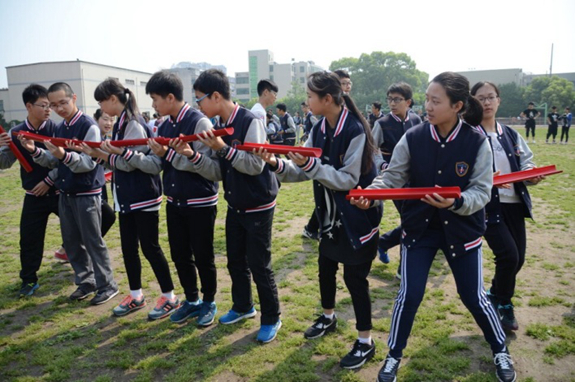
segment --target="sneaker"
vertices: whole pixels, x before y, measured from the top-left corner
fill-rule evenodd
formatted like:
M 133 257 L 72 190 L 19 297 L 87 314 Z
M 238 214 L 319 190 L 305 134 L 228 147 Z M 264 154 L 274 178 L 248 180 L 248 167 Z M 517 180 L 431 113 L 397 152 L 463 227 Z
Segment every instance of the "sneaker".
M 98 291 L 95 297 L 92 298 L 90 302 L 91 305 L 99 305 L 103 304 L 107 302 L 117 295 L 118 295 L 119 291 L 118 288 L 114 287 L 108 287 L 108 288 Z
M 210 302 L 204 301 L 201 306 L 197 320 L 197 323 L 199 326 L 206 327 L 210 325 L 214 322 L 215 316 L 217 312 L 217 307 L 215 302 Z
M 322 313 L 306 331 L 305 330 L 304 337 L 307 339 L 313 339 L 321 337 L 326 334 L 334 331 L 337 327 L 337 317 L 334 315 L 333 319 L 328 318 Z
M 60 250 L 59 250 L 54 253 L 55 258 L 64 262 L 69 262 L 69 260 L 66 252 L 60 252 Z
M 95 292 L 96 290 L 95 286 L 89 285 L 80 285 L 69 297 L 69 299 L 79 301 L 84 299 Z
M 387 250 L 383 250 L 382 248 L 378 247 L 379 260 L 384 263 L 387 264 L 391 261 L 390 260 Z
M 248 312 L 242 313 L 237 312 L 233 310 L 229 310 L 228 313 L 227 313 L 219 318 L 219 323 L 226 325 L 228 324 L 232 324 L 244 319 L 251 318 L 255 317 L 257 312 L 255 308 L 253 306 Z
M 532 143 L 536 143 L 535 138 L 534 140 L 533 138 Z
M 174 313 L 180 306 L 180 302 L 178 298 L 171 300 L 163 296 L 158 300 L 154 309 L 148 313 L 148 318 L 151 320 L 155 320 L 163 318 L 168 316 Z
M 192 317 L 196 317 L 199 315 L 202 302 L 199 298 L 196 302 L 189 302 L 188 300 L 184 300 L 179 307 L 170 317 L 170 321 L 176 323 L 181 323 Z M 160 304 L 160 302 L 157 303 Z
M 515 331 L 519 329 L 518 323 L 514 315 L 514 308 L 512 304 L 508 304 L 506 305 L 499 305 L 498 310 L 500 317 L 502 326 L 504 330 L 511 330 Z
M 19 295 L 21 297 L 29 297 L 33 295 L 35 291 L 39 288 L 39 284 L 35 282 L 31 282 L 33 283 L 22 283 L 21 290 L 20 288 Z
M 505 352 L 498 353 L 494 355 L 494 362 L 496 366 L 496 374 L 498 381 L 503 382 L 516 382 L 516 373 L 513 366 L 513 362 L 508 352 L 504 351 Z
M 384 363 L 378 374 L 377 382 L 397 382 L 397 374 L 401 360 L 400 358 L 398 359 L 391 357 L 389 354 L 384 361 Z
M 352 349 L 346 356 L 344 356 L 340 362 L 340 367 L 347 369 L 355 369 L 360 367 L 366 362 L 374 356 L 375 352 L 375 344 L 372 339 L 371 344 L 366 344 L 362 343 L 358 340 L 356 340 Z
M 304 227 L 302 234 L 303 237 L 313 240 L 319 240 L 319 234 L 317 233 L 313 233 L 307 229 L 307 225 L 306 227 Z
M 260 329 L 257 336 L 257 341 L 263 343 L 268 343 L 274 340 L 278 332 L 282 325 L 282 324 L 281 320 L 278 320 L 275 324 L 271 325 L 261 325 Z
M 116 316 L 123 316 L 140 309 L 146 306 L 145 298 L 143 295 L 138 299 L 133 298 L 130 294 L 124 298 L 120 304 L 113 309 L 113 314 Z

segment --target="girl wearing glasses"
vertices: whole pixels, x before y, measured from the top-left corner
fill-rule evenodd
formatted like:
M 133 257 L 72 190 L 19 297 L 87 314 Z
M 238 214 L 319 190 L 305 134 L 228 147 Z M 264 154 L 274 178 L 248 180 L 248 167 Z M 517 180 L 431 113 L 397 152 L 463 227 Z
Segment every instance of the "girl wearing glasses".
M 123 316 L 147 306 L 141 287 L 141 265 L 138 248 L 141 244 L 143 254 L 150 263 L 162 291 L 162 295 L 156 306 L 147 316 L 151 319 L 159 319 L 167 316 L 175 311 L 179 305 L 179 301 L 173 292 L 174 288 L 168 265 L 158 241 L 158 233 L 159 211 L 162 200 L 162 189 L 159 175 L 146 173 L 130 165 L 129 160 L 136 152 L 148 153 L 150 149 L 146 146 L 139 146 L 127 148 L 122 148 L 111 146 L 108 140 L 101 144 L 101 150 L 89 149 L 86 145 L 82 146 L 86 153 L 113 170 L 114 176 L 112 189 L 114 197 L 115 210 L 119 212 L 120 231 L 122 252 L 129 282 L 130 292 L 112 312 L 117 316 Z M 119 118 L 113 127 L 112 140 L 151 138 L 151 132 L 140 113 L 133 93 L 124 87 L 115 79 L 107 79 L 96 88 L 94 95 L 104 113 Z
M 525 184 L 537 184 L 543 177 L 537 177 L 526 182 L 521 182 L 495 187 L 491 189 L 491 200 L 485 209 L 487 226 L 484 236 L 494 254 L 496 267 L 491 287 L 487 293 L 495 309 L 498 310 L 503 328 L 507 330 L 518 330 L 518 324 L 514 314 L 514 308 L 512 303 L 517 275 L 525 260 L 526 244 L 526 237 L 525 218 L 532 218 L 532 206 L 530 196 Z M 483 81 L 475 84 L 471 90 L 471 94 L 483 105 L 483 118 L 477 130 L 488 138 L 493 152 L 494 169 L 497 174 L 505 174 L 529 169 L 535 167 L 532 161 L 534 155 L 523 138 L 514 130 L 497 122 L 495 117 L 500 103 L 499 90 L 495 84 Z
M 505 342 L 505 335 L 498 318 L 483 288 L 481 238 L 485 230 L 484 206 L 488 203 L 493 180 L 492 155 L 488 141 L 473 128 L 482 121 L 482 108 L 478 101 L 469 94 L 469 81 L 458 73 L 444 72 L 435 77 L 427 88 L 425 105 L 430 121 L 409 129 L 396 145 L 389 167 L 368 188 L 400 188 L 407 184 L 412 187 L 459 186 L 462 191 L 460 199 L 444 198 L 437 194 L 427 195 L 420 200 L 405 200 L 402 209 L 402 276 L 400 288 L 394 305 L 388 342 L 389 352 L 378 375 L 378 382 L 395 382 L 400 361 L 410 333 L 418 307 L 422 301 L 430 268 L 438 250 L 442 250 L 453 273 L 459 295 L 481 329 L 492 350 L 499 380 L 508 382 L 515 381 L 516 375 Z M 362 209 L 370 209 L 370 201 L 360 198 L 350 202 Z
M 259 153 L 264 160 L 271 165 L 280 181 L 295 182 L 312 179 L 314 184 L 315 213 L 320 223 L 320 235 L 318 264 L 321 301 L 323 312 L 303 335 L 308 339 L 317 338 L 335 330 L 337 326 L 337 318 L 335 314 L 336 276 L 339 264 L 343 264 L 345 283 L 351 295 L 357 323 L 358 337 L 351 351 L 340 361 L 340 366 L 347 369 L 359 368 L 375 354 L 375 345 L 371 338 L 371 305 L 367 277 L 377 250 L 378 230 L 383 208 L 374 208 L 364 212 L 350 205 L 344 198 L 350 189 L 360 186 L 367 187 L 375 177 L 377 170 L 373 160 L 375 150 L 369 126 L 353 102 L 343 91 L 338 77 L 334 73 L 318 72 L 308 77 L 308 104 L 314 114 L 324 116 L 312 129 L 305 146 L 322 148 L 322 158 L 307 158 L 298 154 L 288 153 L 289 160 L 282 160 L 264 151 Z

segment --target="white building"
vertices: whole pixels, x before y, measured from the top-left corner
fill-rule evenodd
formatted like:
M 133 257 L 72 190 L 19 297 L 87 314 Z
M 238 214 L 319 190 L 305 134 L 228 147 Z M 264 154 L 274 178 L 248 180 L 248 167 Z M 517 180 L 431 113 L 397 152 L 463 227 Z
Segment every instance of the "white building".
M 122 68 L 77 60 L 77 61 L 43 62 L 7 67 L 8 91 L 8 97 L 5 96 L 6 90 L 0 90 L 0 101 L 3 101 L 4 119 L 8 121 L 15 120 L 21 121 L 26 118 L 27 112 L 22 100 L 22 92 L 29 85 L 33 83 L 39 84 L 47 88 L 55 82 L 65 82 L 69 84 L 77 96 L 77 107 L 91 117 L 99 107 L 93 96 L 96 88 L 102 81 L 110 77 L 117 79 L 134 93 L 141 112 L 151 115 L 155 112 L 151 107 L 152 102 L 151 98 L 145 94 L 145 87 L 152 73 L 143 72 Z M 61 119 L 56 113 L 52 113 L 52 119 L 59 122 Z

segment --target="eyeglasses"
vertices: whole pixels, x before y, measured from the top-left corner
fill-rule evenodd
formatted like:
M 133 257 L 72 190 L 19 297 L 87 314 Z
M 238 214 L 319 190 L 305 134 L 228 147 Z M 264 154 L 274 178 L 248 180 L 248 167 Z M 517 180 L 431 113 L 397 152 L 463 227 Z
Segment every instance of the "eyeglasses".
M 199 98 L 196 98 L 195 100 L 196 104 L 198 104 L 199 105 L 202 100 L 203 100 L 211 94 L 209 93 L 208 93 L 203 96 Z
M 477 98 L 477 99 L 480 103 L 485 104 L 488 100 L 490 104 L 494 102 L 498 97 L 496 96 L 492 96 L 484 98 L 483 97 Z
M 350 86 L 352 85 L 352 81 L 344 81 L 340 82 L 341 86 Z
M 63 100 L 56 104 L 50 104 L 50 108 L 54 110 L 61 108 L 62 108 L 68 105 L 70 101 L 70 99 L 66 99 L 68 100 Z
M 405 100 L 404 98 L 397 97 L 391 98 L 393 97 L 387 97 L 386 99 L 388 103 L 393 103 L 397 104 Z
M 33 104 L 33 106 L 36 106 L 41 108 L 45 110 L 50 110 L 51 107 L 50 104 Z

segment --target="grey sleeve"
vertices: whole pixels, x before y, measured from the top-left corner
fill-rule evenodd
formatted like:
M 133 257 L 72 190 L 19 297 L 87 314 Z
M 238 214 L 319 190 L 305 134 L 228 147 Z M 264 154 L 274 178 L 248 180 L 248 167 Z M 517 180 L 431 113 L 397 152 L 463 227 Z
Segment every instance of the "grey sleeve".
M 60 161 L 55 157 L 47 150 L 36 147 L 35 151 L 32 155 L 34 162 L 44 167 L 52 169 L 58 167 Z
M 16 160 L 16 157 L 12 152 L 8 146 L 2 146 L 4 147 L 0 147 L 0 169 L 5 169 L 9 168 L 13 165 Z
M 379 148 L 384 141 L 384 139 L 381 125 L 376 121 L 372 130 L 372 134 L 374 141 L 375 147 Z
M 310 118 L 310 121 L 313 127 L 318 121 L 318 119 L 316 117 L 312 115 Z
M 277 168 L 275 171 L 277 177 L 280 181 L 287 182 L 299 182 L 309 180 L 311 179 L 306 173 L 303 169 L 296 165 L 290 160 L 286 160 L 278 158 L 278 163 Z M 304 145 L 304 147 L 312 147 L 312 136 L 311 132 L 309 136 Z
M 197 173 L 199 172 L 195 164 L 196 163 L 189 158 L 176 153 L 175 152 L 173 158 L 171 162 L 173 167 L 181 171 L 187 171 Z M 202 156 L 207 156 L 209 157 L 213 155 L 212 150 L 207 146 L 198 141 L 194 141 L 196 142 L 191 142 L 191 147 L 194 152 L 193 158 L 197 158 L 198 153 Z M 195 128 L 196 134 L 206 131 L 212 130 L 213 128 L 212 123 L 205 117 L 200 119 L 197 123 L 196 130 Z
M 98 165 L 91 157 L 86 154 L 71 151 L 66 153 L 62 161 L 67 166 L 68 166 L 73 173 L 85 173 L 91 171 Z M 92 125 L 89 129 L 84 138 L 85 141 L 97 142 L 101 142 L 101 137 L 99 127 L 96 125 Z
M 286 132 L 289 133 L 294 133 L 296 132 L 296 128 L 295 123 L 292 117 L 290 116 L 289 116 L 287 121 L 288 129 L 286 129 Z
M 131 156 L 125 154 L 130 154 L 141 153 L 145 155 L 149 154 L 151 151 L 147 145 L 136 146 L 127 148 L 131 153 L 126 152 L 122 155 L 110 154 L 109 159 L 107 164 L 105 164 L 106 168 L 117 169 L 126 172 L 130 172 L 139 169 L 131 161 L 124 159 L 126 158 L 130 159 Z M 136 120 L 131 120 L 126 127 L 126 130 L 124 135 L 124 139 L 137 139 L 148 138 L 145 128 Z M 151 174 L 157 174 L 154 169 Z
M 487 139 L 485 139 L 479 149 L 475 163 L 469 180 L 469 184 L 466 189 L 462 191 L 463 204 L 458 209 L 448 208 L 453 212 L 459 215 L 465 216 L 470 215 L 485 207 L 490 200 L 491 196 L 491 190 L 493 186 L 493 158 L 491 148 Z
M 520 161 L 520 170 L 522 171 L 536 167 L 533 161 L 533 153 L 525 141 L 523 137 L 519 134 L 517 134 L 517 143 L 519 147 Z
M 391 161 L 387 169 L 382 172 L 382 174 L 375 178 L 371 185 L 367 188 L 377 189 L 390 188 L 402 188 L 408 182 L 410 175 L 410 160 L 411 162 L 409 147 L 404 134 L 395 147 Z
M 238 171 L 245 174 L 253 176 L 261 174 L 266 164 L 262 159 L 249 152 L 233 149 L 231 149 L 237 151 L 228 156 L 232 162 L 232 166 Z M 254 119 L 250 124 L 246 135 L 244 141 L 254 143 L 265 143 L 267 138 L 262 122 L 258 119 Z

